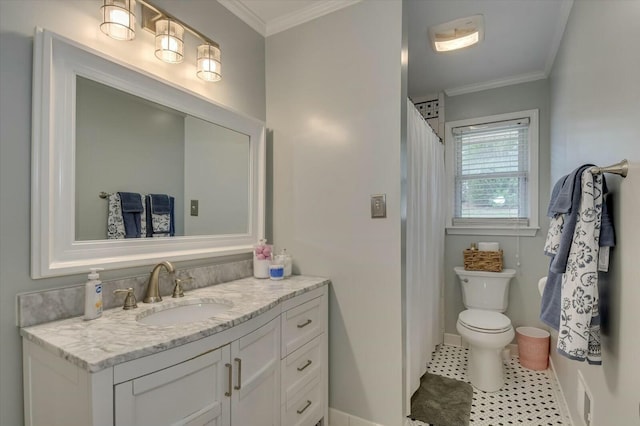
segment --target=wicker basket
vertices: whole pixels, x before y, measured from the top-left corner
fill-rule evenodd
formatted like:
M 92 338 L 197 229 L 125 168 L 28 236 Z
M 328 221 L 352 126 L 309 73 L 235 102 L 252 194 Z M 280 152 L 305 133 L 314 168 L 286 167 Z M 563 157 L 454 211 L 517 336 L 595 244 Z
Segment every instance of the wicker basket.
M 464 258 L 464 270 L 497 272 L 501 272 L 503 268 L 503 250 L 495 251 L 483 251 L 467 249 L 463 252 Z

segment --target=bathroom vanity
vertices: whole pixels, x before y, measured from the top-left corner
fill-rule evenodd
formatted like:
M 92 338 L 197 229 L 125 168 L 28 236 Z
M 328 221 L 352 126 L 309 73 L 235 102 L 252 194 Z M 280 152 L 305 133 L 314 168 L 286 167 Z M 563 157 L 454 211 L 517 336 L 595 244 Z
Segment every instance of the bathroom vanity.
M 47 425 L 81 426 L 190 425 L 243 426 L 328 424 L 327 303 L 328 279 L 294 276 L 286 280 L 276 281 L 247 278 L 192 291 L 179 300 L 168 297 L 156 304 L 140 304 L 133 310 L 111 309 L 95 320 L 85 321 L 80 317 L 23 328 L 23 351 L 25 424 L 30 426 Z M 212 304 L 223 307 L 213 318 L 192 322 L 179 315 L 184 306 L 193 311 Z M 144 324 L 154 315 L 166 325 Z M 165 316 L 166 312 L 178 313 L 172 316 Z

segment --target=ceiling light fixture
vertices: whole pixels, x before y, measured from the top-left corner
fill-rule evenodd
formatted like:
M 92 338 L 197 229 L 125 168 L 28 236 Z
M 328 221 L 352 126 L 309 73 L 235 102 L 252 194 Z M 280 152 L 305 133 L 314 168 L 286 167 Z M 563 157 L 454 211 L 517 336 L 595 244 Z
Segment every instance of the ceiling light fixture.
M 101 31 L 108 36 L 117 40 L 131 40 L 135 38 L 135 30 L 136 18 L 135 14 L 136 0 L 104 0 L 101 8 L 102 18 L 102 22 L 100 26 Z
M 141 5 L 141 27 L 155 34 L 155 56 L 162 61 L 170 63 L 181 63 L 184 58 L 184 39 L 185 31 L 189 32 L 200 41 L 197 50 L 196 74 L 202 80 L 212 82 L 221 80 L 221 52 L 219 44 L 204 35 L 168 13 L 145 0 L 137 0 Z M 103 0 L 101 11 L 103 19 L 100 28 L 108 36 L 118 40 L 130 40 L 134 38 L 135 34 L 136 17 L 135 13 L 136 5 L 136 0 L 108 0 Z
M 433 49 L 437 52 L 443 52 L 456 50 L 471 46 L 476 44 L 484 39 L 484 22 L 483 15 L 475 15 L 470 17 L 458 19 L 442 24 L 434 26 L 429 28 L 429 35 Z

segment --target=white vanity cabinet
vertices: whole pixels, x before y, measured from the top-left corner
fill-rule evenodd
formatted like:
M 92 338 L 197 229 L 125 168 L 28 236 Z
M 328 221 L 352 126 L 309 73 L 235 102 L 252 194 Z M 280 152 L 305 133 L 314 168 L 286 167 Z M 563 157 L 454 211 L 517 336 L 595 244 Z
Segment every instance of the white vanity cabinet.
M 163 424 L 196 426 L 203 425 L 228 426 L 230 422 L 230 399 L 224 396 L 227 388 L 226 370 L 231 371 L 229 361 L 229 347 L 225 346 L 174 366 L 115 385 L 114 389 L 115 411 L 115 426 L 151 426 Z
M 297 425 L 303 426 L 328 425 L 327 386 L 327 287 L 323 286 L 286 300 L 256 317 L 210 336 L 163 351 L 129 360 L 95 372 L 80 367 L 27 338 L 23 339 L 25 410 L 25 424 L 29 426 L 159 426 L 163 425 L 262 426 Z M 161 332 L 158 328 L 148 332 Z
M 231 382 L 231 423 L 236 426 L 245 425 L 268 426 L 280 424 L 280 394 L 280 323 L 278 317 L 261 328 L 235 341 L 231 345 L 232 377 Z
M 177 365 L 115 385 L 115 426 L 154 426 L 163 424 L 196 426 L 205 425 L 223 426 L 238 425 L 272 426 L 280 424 L 279 399 L 279 385 L 280 323 L 278 318 L 224 347 L 210 351 Z
M 328 391 L 328 351 L 327 336 L 328 322 L 326 297 L 314 297 L 304 303 L 297 304 L 284 311 L 281 316 L 282 328 L 282 349 L 281 374 L 282 378 L 281 395 L 282 406 L 281 413 L 283 426 L 299 426 L 316 425 L 322 418 L 327 419 L 328 403 L 327 399 Z M 329 424 L 325 419 L 324 426 Z

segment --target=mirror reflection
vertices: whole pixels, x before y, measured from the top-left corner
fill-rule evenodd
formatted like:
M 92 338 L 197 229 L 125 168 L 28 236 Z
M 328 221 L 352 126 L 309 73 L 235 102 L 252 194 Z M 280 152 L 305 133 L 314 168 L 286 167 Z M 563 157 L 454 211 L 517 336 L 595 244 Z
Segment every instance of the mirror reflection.
M 236 234 L 248 233 L 249 228 L 250 167 L 250 140 L 249 136 L 127 93 L 77 75 L 76 82 L 75 200 L 75 239 L 79 241 L 127 238 Z M 102 192 L 106 198 L 100 198 Z

